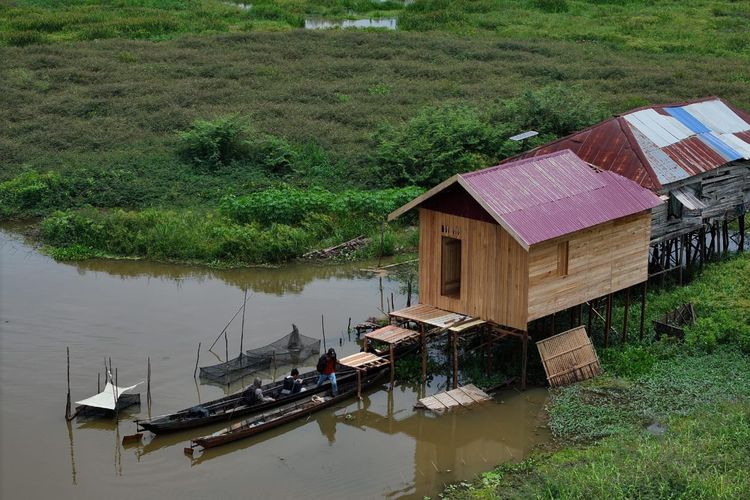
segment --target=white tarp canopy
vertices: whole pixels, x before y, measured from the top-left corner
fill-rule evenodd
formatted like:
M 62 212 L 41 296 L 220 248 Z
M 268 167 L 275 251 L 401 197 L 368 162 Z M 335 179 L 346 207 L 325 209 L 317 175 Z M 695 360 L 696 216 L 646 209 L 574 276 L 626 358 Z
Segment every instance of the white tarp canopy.
M 124 393 L 136 387 L 142 383 L 142 381 L 132 386 L 126 387 L 116 387 L 107 380 L 104 390 L 100 393 L 80 401 L 76 401 L 76 404 L 81 405 L 106 409 L 110 410 L 114 410 L 118 399 Z

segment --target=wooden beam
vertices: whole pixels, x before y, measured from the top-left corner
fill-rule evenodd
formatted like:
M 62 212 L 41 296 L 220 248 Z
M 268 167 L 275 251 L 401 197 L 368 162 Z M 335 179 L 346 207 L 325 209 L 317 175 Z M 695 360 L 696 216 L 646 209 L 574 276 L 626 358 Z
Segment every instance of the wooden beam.
M 427 356 L 425 328 L 423 323 L 420 323 L 420 330 L 421 352 L 421 379 L 422 383 L 426 382 Z
M 606 296 L 606 305 L 605 334 L 604 339 L 605 347 L 608 347 L 609 331 L 611 326 L 612 304 L 612 295 L 611 293 Z
M 630 299 L 630 288 L 625 289 L 625 305 L 624 310 L 623 327 L 622 340 L 623 344 L 626 342 L 627 338 L 628 315 L 629 311 Z

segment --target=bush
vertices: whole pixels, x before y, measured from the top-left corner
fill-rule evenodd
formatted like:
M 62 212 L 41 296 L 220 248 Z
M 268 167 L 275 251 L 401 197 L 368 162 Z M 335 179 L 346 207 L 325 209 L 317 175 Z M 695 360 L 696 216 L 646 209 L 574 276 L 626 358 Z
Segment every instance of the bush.
M 381 220 L 389 213 L 422 193 L 421 188 L 411 187 L 373 191 L 350 190 L 339 193 L 327 191 L 320 188 L 301 189 L 290 186 L 282 186 L 242 196 L 227 196 L 220 202 L 220 212 L 237 222 L 244 223 L 256 222 L 267 226 L 275 223 L 290 224 L 298 224 L 312 214 L 325 214 L 344 219 L 360 218 L 368 221 Z
M 34 171 L 27 171 L 10 180 L 0 183 L 0 218 L 34 215 L 41 211 L 66 204 L 65 199 L 67 195 L 68 187 L 59 173 L 50 172 L 45 174 L 40 174 Z
M 180 154 L 188 161 L 196 166 L 208 171 L 213 172 L 230 164 L 233 160 L 245 157 L 247 153 L 247 147 L 246 140 L 250 129 L 248 123 L 236 116 L 226 116 L 210 120 L 196 120 L 189 129 L 178 134 L 180 145 Z
M 542 134 L 551 134 L 555 136 L 564 136 L 589 126 L 606 118 L 607 112 L 594 102 L 582 87 L 562 84 L 546 86 L 538 90 L 526 90 L 519 97 L 507 100 L 502 103 L 500 111 L 496 119 L 513 124 L 519 130 L 535 130 Z
M 456 173 L 474 170 L 492 165 L 505 156 L 513 148 L 504 141 L 509 134 L 505 128 L 493 126 L 472 107 L 457 105 L 449 105 L 438 108 L 426 107 L 415 117 L 401 127 L 385 126 L 375 135 L 377 168 L 383 181 L 389 185 L 402 185 L 413 184 L 429 188 Z

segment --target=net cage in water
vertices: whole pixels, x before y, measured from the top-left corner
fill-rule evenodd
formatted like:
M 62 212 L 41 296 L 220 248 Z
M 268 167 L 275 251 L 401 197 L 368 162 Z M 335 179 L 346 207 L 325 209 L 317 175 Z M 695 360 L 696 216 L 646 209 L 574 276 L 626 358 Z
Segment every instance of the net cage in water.
M 226 362 L 200 368 L 200 375 L 201 379 L 225 384 L 233 382 L 251 373 L 267 369 L 274 365 L 296 364 L 314 355 L 319 354 L 321 340 L 313 338 L 300 334 L 296 326 L 292 325 L 294 329 L 290 333 L 266 346 L 245 351 L 237 357 Z

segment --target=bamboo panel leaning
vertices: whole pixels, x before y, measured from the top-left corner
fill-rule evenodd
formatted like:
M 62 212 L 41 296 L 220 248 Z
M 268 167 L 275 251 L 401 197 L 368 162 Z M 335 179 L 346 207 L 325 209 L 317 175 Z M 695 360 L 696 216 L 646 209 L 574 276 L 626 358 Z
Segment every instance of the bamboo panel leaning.
M 601 374 L 601 366 L 596 352 L 583 325 L 540 341 L 536 343 L 538 348 L 549 384 L 553 387 L 557 387 L 588 379 Z

